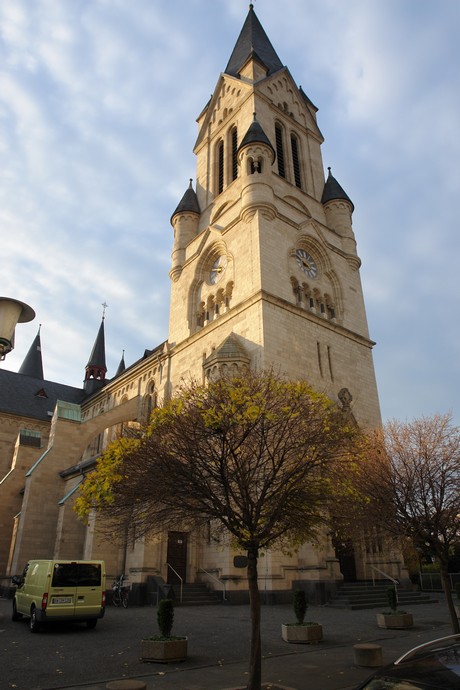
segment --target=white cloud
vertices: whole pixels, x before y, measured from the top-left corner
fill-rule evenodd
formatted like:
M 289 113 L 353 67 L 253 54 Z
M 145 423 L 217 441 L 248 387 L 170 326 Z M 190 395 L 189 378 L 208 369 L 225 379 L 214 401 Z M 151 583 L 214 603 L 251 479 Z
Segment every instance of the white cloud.
M 17 327 L 16 350 L 7 357 L 7 368 L 18 369 L 41 321 L 46 376 L 79 385 L 101 319 L 101 303 L 107 300 L 106 337 L 112 375 L 124 348 L 128 364 L 167 337 L 171 240 L 170 216 L 195 173 L 194 143 L 197 131 L 196 122 L 230 56 L 245 18 L 246 8 L 220 1 L 122 0 L 4 0 L 0 5 L 0 223 L 4 292 L 30 303 L 37 310 L 37 321 Z M 362 276 L 372 338 L 378 341 L 375 353 L 382 404 L 386 417 L 452 408 L 458 417 L 460 400 L 446 369 L 458 370 L 460 336 L 455 316 L 460 309 L 456 262 L 460 251 L 455 207 L 460 188 L 458 121 L 460 113 L 459 64 L 456 31 L 460 17 L 460 3 L 450 0 L 435 5 L 429 0 L 289 0 L 282 9 L 276 0 L 265 0 L 254 8 L 282 62 L 319 108 L 318 123 L 325 136 L 323 158 L 355 203 L 354 226 L 363 263 Z

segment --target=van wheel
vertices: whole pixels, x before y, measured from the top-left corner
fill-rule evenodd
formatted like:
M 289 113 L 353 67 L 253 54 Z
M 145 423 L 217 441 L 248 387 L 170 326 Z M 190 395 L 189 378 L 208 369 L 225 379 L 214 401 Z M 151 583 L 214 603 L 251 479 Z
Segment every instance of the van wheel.
M 93 629 L 96 627 L 98 619 L 91 619 L 86 621 L 86 625 L 88 629 Z
M 30 620 L 29 627 L 30 625 L 30 630 L 33 634 L 34 633 L 38 632 L 40 626 L 36 615 L 36 609 L 34 606 L 31 610 Z
M 13 621 L 17 621 L 21 619 L 22 618 L 22 614 L 18 613 L 17 609 L 16 602 L 17 601 L 13 600 L 13 606 L 12 619 Z

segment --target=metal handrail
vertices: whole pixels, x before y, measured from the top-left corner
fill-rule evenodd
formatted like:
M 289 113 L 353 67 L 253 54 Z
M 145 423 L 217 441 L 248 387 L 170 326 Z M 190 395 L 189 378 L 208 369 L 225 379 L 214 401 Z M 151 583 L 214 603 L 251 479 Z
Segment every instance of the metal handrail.
M 173 567 L 168 563 L 165 564 L 174 572 L 174 573 L 179 579 L 181 583 L 180 586 L 180 603 L 182 603 L 183 597 L 183 579 Z
M 220 584 L 223 588 L 223 601 L 226 601 L 226 584 L 218 578 L 214 576 L 206 570 L 204 568 L 200 568 L 197 572 L 203 572 L 205 573 L 211 578 Z
M 391 581 L 395 586 L 399 585 L 399 581 L 398 580 L 393 578 L 386 573 L 375 566 L 370 564 L 368 564 L 371 569 L 374 570 L 385 577 L 387 579 Z M 375 586 L 375 579 L 374 574 L 372 574 L 373 586 Z
M 382 575 L 393 583 L 395 591 L 396 599 L 397 604 L 398 602 L 398 593 L 397 586 L 399 585 L 399 581 L 396 579 L 390 576 L 386 573 L 375 566 L 368 564 L 372 570 L 377 572 Z M 375 578 L 373 573 L 372 572 L 373 586 L 375 586 Z

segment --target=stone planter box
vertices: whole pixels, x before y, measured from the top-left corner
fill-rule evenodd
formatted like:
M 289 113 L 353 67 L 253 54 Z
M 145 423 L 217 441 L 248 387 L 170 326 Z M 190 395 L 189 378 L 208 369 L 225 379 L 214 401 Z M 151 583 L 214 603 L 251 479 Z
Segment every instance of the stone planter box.
M 155 640 L 145 639 L 141 640 L 141 660 L 150 662 L 165 663 L 181 661 L 187 659 L 187 647 L 188 639 L 185 637 L 180 639 L 160 640 Z
M 378 627 L 382 628 L 393 629 L 404 629 L 413 627 L 413 618 L 412 614 L 408 613 L 399 613 L 393 614 L 377 613 L 377 623 Z
M 306 644 L 316 643 L 322 640 L 323 636 L 323 629 L 321 624 L 311 624 L 299 625 L 295 624 L 291 625 L 286 624 L 282 624 L 282 639 L 287 642 L 293 643 Z

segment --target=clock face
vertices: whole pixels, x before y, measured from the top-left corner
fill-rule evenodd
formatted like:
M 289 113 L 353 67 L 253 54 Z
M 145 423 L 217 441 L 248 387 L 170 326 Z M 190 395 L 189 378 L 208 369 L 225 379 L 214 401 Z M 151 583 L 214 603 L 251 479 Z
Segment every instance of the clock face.
M 302 249 L 297 249 L 295 253 L 295 257 L 298 265 L 301 270 L 307 275 L 311 278 L 316 278 L 318 274 L 318 269 L 314 260 L 306 250 Z
M 209 282 L 213 285 L 217 283 L 220 279 L 225 271 L 227 264 L 227 257 L 221 254 L 214 262 L 210 271 L 209 278 Z

